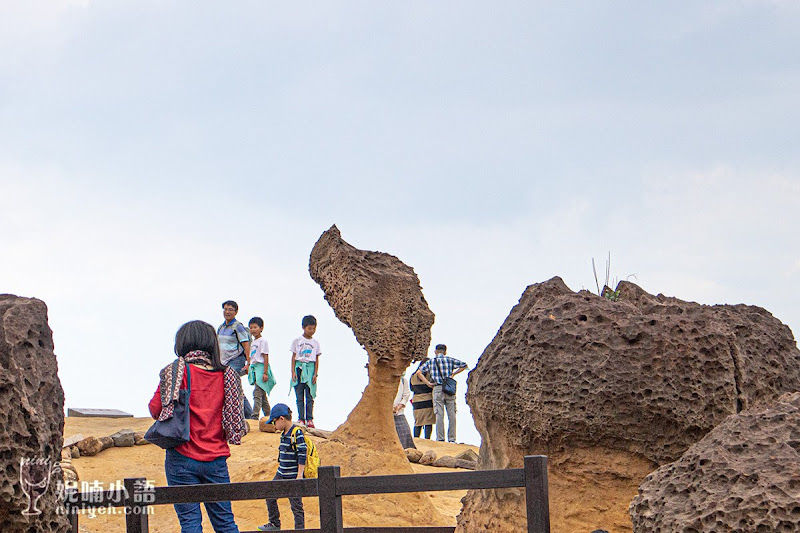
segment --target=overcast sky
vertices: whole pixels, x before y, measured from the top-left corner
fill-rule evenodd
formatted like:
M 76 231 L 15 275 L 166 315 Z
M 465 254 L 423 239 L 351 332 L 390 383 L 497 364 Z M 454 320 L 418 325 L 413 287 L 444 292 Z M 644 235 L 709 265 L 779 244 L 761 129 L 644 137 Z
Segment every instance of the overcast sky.
M 593 288 L 592 257 L 602 269 L 610 251 L 612 277 L 637 281 L 646 290 L 704 303 L 746 303 L 764 307 L 797 332 L 800 327 L 800 104 L 800 3 L 792 1 L 650 2 L 264 2 L 0 0 L 0 290 L 46 301 L 68 407 L 118 408 L 142 417 L 157 383 L 157 371 L 171 360 L 175 330 L 196 317 L 219 325 L 222 300 L 238 300 L 241 320 L 263 316 L 278 384 L 269 401 L 289 403 L 289 345 L 306 313 L 316 314 L 323 353 L 315 418 L 319 427 L 333 428 L 346 418 L 365 386 L 364 354 L 349 329 L 337 320 L 308 274 L 308 256 L 319 234 L 335 223 L 354 247 L 390 252 L 415 268 L 436 319 L 432 338 L 472 368 L 527 285 L 560 275 L 572 289 Z M 460 375 L 459 440 L 479 444 L 464 397 L 465 375 Z

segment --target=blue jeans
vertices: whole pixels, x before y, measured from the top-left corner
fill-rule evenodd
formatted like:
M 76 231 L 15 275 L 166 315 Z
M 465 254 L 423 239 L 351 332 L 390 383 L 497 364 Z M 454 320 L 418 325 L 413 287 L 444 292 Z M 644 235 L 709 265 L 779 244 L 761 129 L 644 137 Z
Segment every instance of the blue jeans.
M 168 486 L 189 485 L 212 483 L 229 483 L 230 480 L 226 461 L 227 457 L 220 457 L 212 461 L 198 461 L 185 456 L 172 449 L 166 449 L 165 470 Z M 205 502 L 206 511 L 216 533 L 239 533 L 229 500 L 224 502 Z M 202 533 L 202 517 L 199 503 L 174 504 L 181 527 L 181 533 Z
M 242 375 L 242 371 L 246 363 L 246 357 L 243 353 L 231 360 L 226 363 L 229 367 L 233 368 L 236 372 Z M 253 410 L 251 405 L 249 401 L 245 395 L 244 398 L 244 414 L 245 418 L 251 418 L 253 414 Z
M 308 384 L 298 382 L 298 383 L 295 387 L 296 399 L 298 412 L 297 416 L 298 420 L 302 420 L 306 421 L 313 420 L 313 410 L 314 400 L 311 394 L 311 390 Z M 298 380 L 302 377 L 302 371 L 297 368 Z

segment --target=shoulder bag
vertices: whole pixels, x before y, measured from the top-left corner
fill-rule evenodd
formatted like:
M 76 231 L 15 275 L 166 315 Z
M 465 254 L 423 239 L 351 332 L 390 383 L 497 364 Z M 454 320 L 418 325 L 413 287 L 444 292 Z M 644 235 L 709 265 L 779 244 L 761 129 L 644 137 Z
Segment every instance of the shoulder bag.
M 445 378 L 442 384 L 442 389 L 445 394 L 452 396 L 456 394 L 457 384 L 456 380 L 451 377 L 447 377 L 449 378 Z
M 144 439 L 165 449 L 173 448 L 190 441 L 190 414 L 189 403 L 191 386 L 190 365 L 186 364 L 185 369 L 187 377 L 187 388 L 179 390 L 178 398 L 174 403 L 173 416 L 163 421 L 156 420 L 145 435 Z M 178 362 L 176 359 L 173 367 L 172 380 L 172 390 L 181 385 L 176 383 Z

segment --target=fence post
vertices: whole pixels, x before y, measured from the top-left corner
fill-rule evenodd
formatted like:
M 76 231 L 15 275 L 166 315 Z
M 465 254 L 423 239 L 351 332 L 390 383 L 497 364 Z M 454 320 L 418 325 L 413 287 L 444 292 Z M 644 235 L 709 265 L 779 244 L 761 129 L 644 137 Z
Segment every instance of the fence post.
M 323 533 L 344 533 L 343 524 L 342 501 L 341 496 L 336 493 L 336 481 L 340 476 L 340 466 L 321 466 L 318 471 L 318 489 L 320 520 L 320 531 Z
M 147 511 L 147 503 L 142 501 L 144 496 L 142 488 L 147 486 L 147 482 L 146 478 L 127 478 L 123 480 L 124 488 L 124 499 L 125 503 L 124 508 L 127 533 L 149 533 L 149 525 Z M 136 495 L 140 501 L 137 501 Z
M 547 456 L 524 456 L 524 472 L 528 533 L 550 533 L 549 508 L 547 469 Z
M 79 533 L 79 519 L 80 507 L 77 505 L 78 501 L 78 491 L 74 488 L 67 488 L 65 491 L 65 495 L 64 508 L 70 523 L 70 533 Z

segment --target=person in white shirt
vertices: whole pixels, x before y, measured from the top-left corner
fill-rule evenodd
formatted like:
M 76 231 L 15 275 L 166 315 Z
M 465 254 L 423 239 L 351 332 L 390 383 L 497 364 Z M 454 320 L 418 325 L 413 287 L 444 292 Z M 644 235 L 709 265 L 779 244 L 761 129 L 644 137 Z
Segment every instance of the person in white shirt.
M 291 368 L 292 381 L 290 386 L 295 389 L 298 413 L 298 424 L 314 429 L 313 416 L 313 408 L 316 395 L 319 364 L 319 358 L 322 354 L 320 344 L 317 340 L 312 338 L 316 331 L 317 323 L 316 318 L 310 314 L 302 318 L 303 334 L 292 342 L 290 349 L 292 353 Z
M 249 322 L 250 333 L 253 338 L 251 345 L 250 362 L 248 373 L 248 382 L 255 387 L 253 395 L 254 401 L 252 419 L 259 420 L 261 411 L 267 417 L 270 413 L 270 405 L 267 397 L 276 383 L 269 363 L 269 348 L 267 340 L 262 335 L 264 327 L 264 320 L 259 317 L 253 317 Z
M 404 413 L 405 408 L 411 396 L 411 391 L 408 381 L 405 376 L 401 376 L 397 394 L 394 401 L 393 408 L 395 427 L 403 449 L 412 448 L 416 448 L 412 437 L 410 428 Z

